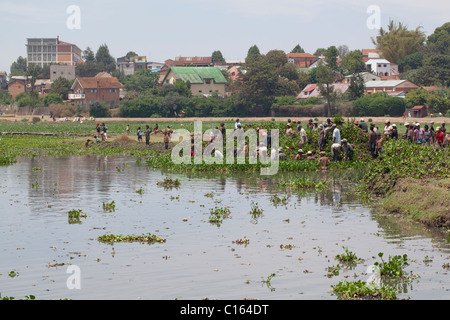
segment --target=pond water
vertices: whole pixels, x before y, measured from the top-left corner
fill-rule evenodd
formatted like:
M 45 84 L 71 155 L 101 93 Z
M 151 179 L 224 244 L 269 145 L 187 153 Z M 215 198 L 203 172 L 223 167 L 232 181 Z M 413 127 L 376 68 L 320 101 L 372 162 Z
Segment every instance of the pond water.
M 377 254 L 383 251 L 384 257 L 407 254 L 410 264 L 405 270 L 421 277 L 406 284 L 399 284 L 399 298 L 424 299 L 450 299 L 449 271 L 442 266 L 449 261 L 450 245 L 438 230 L 430 230 L 421 225 L 383 214 L 362 204 L 355 195 L 348 180 L 357 183 L 358 178 L 353 171 L 327 176 L 332 182 L 329 191 L 318 193 L 288 193 L 276 184 L 286 176 L 264 177 L 258 175 L 236 174 L 224 176 L 217 174 L 180 174 L 166 173 L 146 167 L 144 161 L 122 157 L 88 156 L 82 157 L 21 159 L 18 163 L 0 169 L 0 294 L 18 299 L 33 294 L 38 299 L 204 299 L 307 299 L 336 300 L 330 288 L 344 278 L 350 281 L 369 279 L 367 268 L 380 259 Z M 141 235 L 147 233 L 155 234 L 166 239 L 165 243 L 148 244 L 134 243 L 107 244 L 98 241 L 96 237 L 106 234 Z M 338 275 L 327 276 L 328 268 L 338 265 L 335 255 L 344 253 L 344 247 L 365 261 L 352 269 L 341 269 Z M 231 215 L 219 225 L 208 222 L 209 209 L 228 207 Z M 68 272 L 68 266 L 79 266 L 80 289 L 68 289 L 67 281 L 73 274 Z M 179 189 L 165 189 L 156 185 L 166 177 L 181 180 Z M 80 223 L 68 223 L 68 210 L 81 210 L 87 216 L 80 219 Z M 269 200 L 274 195 L 287 198 L 287 204 L 275 205 Z M 115 212 L 104 212 L 102 203 L 115 201 Z M 250 215 L 252 202 L 263 211 L 261 215 Z M 238 244 L 233 241 L 247 238 L 248 244 Z

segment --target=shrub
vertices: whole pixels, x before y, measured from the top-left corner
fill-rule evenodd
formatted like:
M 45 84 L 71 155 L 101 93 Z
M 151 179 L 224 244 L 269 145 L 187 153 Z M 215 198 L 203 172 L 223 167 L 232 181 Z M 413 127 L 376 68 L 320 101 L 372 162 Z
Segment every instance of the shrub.
M 95 117 L 110 117 L 111 115 L 109 108 L 106 105 L 99 102 L 95 102 L 89 106 L 89 112 L 90 116 Z

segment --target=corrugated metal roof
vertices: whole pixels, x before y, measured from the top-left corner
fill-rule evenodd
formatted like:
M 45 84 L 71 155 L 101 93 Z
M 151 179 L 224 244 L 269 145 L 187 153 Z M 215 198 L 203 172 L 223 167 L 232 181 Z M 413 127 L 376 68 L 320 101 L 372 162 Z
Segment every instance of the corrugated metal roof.
M 407 80 L 380 80 L 378 81 L 369 81 L 365 83 L 365 86 L 368 87 L 391 87 L 396 86 L 406 81 Z
M 226 79 L 222 73 L 219 68 L 213 67 L 171 67 L 171 71 L 176 75 L 176 78 L 184 81 L 188 81 L 191 83 L 203 83 L 203 79 L 213 79 L 215 83 L 227 83 Z

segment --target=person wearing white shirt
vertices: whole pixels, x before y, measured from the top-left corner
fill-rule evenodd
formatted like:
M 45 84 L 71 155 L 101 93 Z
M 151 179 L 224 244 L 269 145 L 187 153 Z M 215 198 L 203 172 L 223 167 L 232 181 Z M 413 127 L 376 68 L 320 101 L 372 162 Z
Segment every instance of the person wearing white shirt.
M 340 130 L 336 127 L 336 124 L 333 124 L 332 127 L 334 129 L 333 132 L 333 143 L 340 144 L 341 142 Z

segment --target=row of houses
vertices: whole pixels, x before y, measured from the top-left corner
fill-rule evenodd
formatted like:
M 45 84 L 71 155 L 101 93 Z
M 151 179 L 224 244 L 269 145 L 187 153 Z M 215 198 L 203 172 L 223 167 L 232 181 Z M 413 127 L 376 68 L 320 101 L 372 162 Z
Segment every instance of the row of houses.
M 61 76 L 73 82 L 72 88 L 73 94 L 69 95 L 69 99 L 79 104 L 89 104 L 98 101 L 116 105 L 125 97 L 126 93 L 123 86 L 118 79 L 105 72 L 89 78 L 83 77 L 76 77 L 75 66 L 83 61 L 81 57 L 81 50 L 75 45 L 62 41 L 58 38 L 35 38 L 27 39 L 27 65 L 50 66 L 50 79 L 42 80 L 37 80 L 33 89 L 41 94 L 47 94 L 52 83 Z M 243 61 L 228 61 L 224 63 L 214 63 L 213 57 L 177 57 L 173 59 L 167 59 L 164 63 L 148 61 L 146 56 L 125 56 L 117 59 L 116 68 L 125 76 L 134 74 L 140 70 L 146 69 L 158 74 L 159 86 L 173 84 L 176 80 L 189 81 L 192 95 L 208 96 L 214 94 L 224 97 L 228 94 L 227 89 L 227 81 L 222 72 L 225 70 L 232 81 L 239 79 Z M 397 65 L 382 58 L 376 49 L 362 49 L 362 55 L 368 71 L 360 73 L 365 85 L 365 94 L 371 94 L 379 92 L 386 92 L 391 95 L 403 97 L 407 92 L 420 87 L 409 81 L 400 79 Z M 307 53 L 287 53 L 287 62 L 293 64 L 300 71 L 310 71 L 321 63 L 326 64 L 325 58 Z M 10 94 L 15 98 L 19 93 L 31 90 L 30 78 L 24 77 L 12 77 L 6 85 L 6 73 L 0 73 L 0 84 L 3 88 L 7 85 Z M 308 84 L 299 94 L 296 98 L 301 99 L 320 96 L 317 84 Z M 350 84 L 350 76 L 340 79 L 334 85 L 335 90 L 345 94 Z M 340 57 L 336 62 L 340 63 Z

